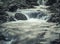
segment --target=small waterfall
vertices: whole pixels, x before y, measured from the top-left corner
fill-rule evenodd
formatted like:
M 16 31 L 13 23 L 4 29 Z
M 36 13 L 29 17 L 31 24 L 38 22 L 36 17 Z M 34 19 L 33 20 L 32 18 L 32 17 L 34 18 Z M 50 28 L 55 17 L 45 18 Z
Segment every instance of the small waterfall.
M 42 5 L 45 5 L 45 1 L 43 0 L 42 1 Z
M 48 20 L 49 16 L 44 13 L 41 11 L 28 10 L 18 10 L 17 12 L 15 13 L 6 12 L 10 15 L 9 16 L 7 20 L 9 21 L 9 17 L 13 16 L 12 17 L 12 19 L 16 21 L 17 21 L 21 19 L 27 18 L 27 20 L 35 19 L 33 20 L 37 19 L 42 20 L 46 20 L 44 21 Z M 15 15 L 16 13 L 17 13 L 16 18 Z M 20 19 L 19 18 L 20 15 Z
M 34 19 L 44 20 L 48 20 L 49 17 L 51 17 L 47 15 L 40 11 L 32 11 L 34 12 L 31 11 L 26 13 L 25 13 L 28 19 L 28 20 L 33 18 Z
M 51 17 L 50 16 L 41 12 L 39 12 L 41 13 L 37 15 L 37 18 L 43 20 L 47 20 Z
M 43 20 L 48 20 L 49 17 L 51 17 L 47 15 L 41 11 L 37 11 L 31 10 L 21 10 L 20 12 L 26 16 L 27 18 L 27 20 L 35 19 L 34 20 L 36 19 Z M 18 12 L 19 12 L 19 11 L 18 10 Z

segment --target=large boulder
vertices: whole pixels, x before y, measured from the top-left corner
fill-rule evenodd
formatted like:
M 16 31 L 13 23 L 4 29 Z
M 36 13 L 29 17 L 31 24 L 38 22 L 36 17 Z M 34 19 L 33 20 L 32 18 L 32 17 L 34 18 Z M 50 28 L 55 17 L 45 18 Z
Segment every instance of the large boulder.
M 16 13 L 15 16 L 16 19 L 19 20 L 27 20 L 27 18 L 24 14 L 20 13 Z

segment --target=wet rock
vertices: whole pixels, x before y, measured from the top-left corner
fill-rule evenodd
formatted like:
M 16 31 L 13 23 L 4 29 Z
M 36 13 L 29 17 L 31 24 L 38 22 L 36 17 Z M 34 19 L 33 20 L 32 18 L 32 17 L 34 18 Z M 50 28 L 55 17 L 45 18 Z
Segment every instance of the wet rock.
M 26 3 L 29 5 L 38 6 L 37 0 L 26 0 Z
M 8 35 L 7 37 L 6 35 L 5 42 L 8 44 L 18 44 L 19 42 L 18 43 L 19 39 L 18 35 Z
M 13 4 L 12 3 L 9 7 L 9 11 L 11 12 L 15 12 L 17 9 L 18 8 L 17 5 Z
M 4 42 L 5 41 L 11 41 L 11 40 L 13 36 L 9 34 L 4 34 L 5 38 Z
M 15 21 L 14 17 L 12 15 L 9 19 L 9 21 Z
M 0 32 L 0 44 L 18 44 L 19 39 L 18 36 L 19 35 L 12 35 L 8 33 L 6 34 L 1 34 L 4 32 Z
M 38 5 L 37 0 L 33 0 L 32 4 L 36 6 L 40 5 L 39 4 Z
M 27 18 L 24 14 L 20 13 L 16 13 L 15 16 L 16 19 L 19 20 L 27 20 Z
M 60 14 L 53 14 L 55 15 L 51 15 L 50 20 L 49 18 L 48 22 L 59 23 L 60 23 Z
M 5 40 L 5 36 L 0 32 L 0 41 L 3 40 Z
M 60 1 L 58 0 L 53 1 L 53 0 L 49 3 L 51 3 L 53 5 L 48 8 L 51 12 L 51 13 L 55 13 L 52 15 L 51 14 L 50 20 L 49 18 L 48 22 L 59 23 L 60 23 Z
M 53 41 L 52 40 L 51 44 L 60 44 L 60 39 L 57 39 Z
M 5 10 L 3 6 L 0 6 L 0 23 L 3 23 L 7 21 L 8 14 L 5 12 L 6 8 Z
M 8 14 L 4 11 L 2 11 L 4 10 L 0 11 L 0 23 L 3 23 L 7 21 Z
M 33 7 L 35 6 L 31 5 L 27 8 L 35 8 Z
M 54 5 L 52 4 L 56 3 L 57 0 L 48 0 L 46 4 L 47 5 Z

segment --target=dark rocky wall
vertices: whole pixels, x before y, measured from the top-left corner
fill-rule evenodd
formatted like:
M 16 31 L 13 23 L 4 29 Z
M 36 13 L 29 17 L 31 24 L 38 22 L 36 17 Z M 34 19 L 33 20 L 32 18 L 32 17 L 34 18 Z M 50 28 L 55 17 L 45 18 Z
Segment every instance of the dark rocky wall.
M 26 3 L 32 5 L 38 5 L 37 0 L 26 0 Z
M 52 5 L 48 8 L 52 13 L 55 13 L 51 15 L 50 19 L 48 20 L 48 22 L 60 23 L 60 1 L 59 0 L 56 0 L 57 2 L 54 2 L 52 1 L 53 5 Z M 55 0 L 54 0 L 55 1 Z M 58 2 L 58 3 L 57 3 Z
M 52 4 L 56 3 L 57 0 L 48 0 L 46 4 L 47 5 L 54 5 Z

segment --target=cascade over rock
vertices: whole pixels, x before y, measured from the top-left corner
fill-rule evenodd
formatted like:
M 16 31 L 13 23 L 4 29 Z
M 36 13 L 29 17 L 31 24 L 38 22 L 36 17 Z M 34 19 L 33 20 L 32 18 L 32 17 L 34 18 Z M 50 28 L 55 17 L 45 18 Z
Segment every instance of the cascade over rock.
M 31 18 L 37 18 L 37 17 L 40 13 L 40 11 L 36 11 L 28 13 L 28 16 Z

